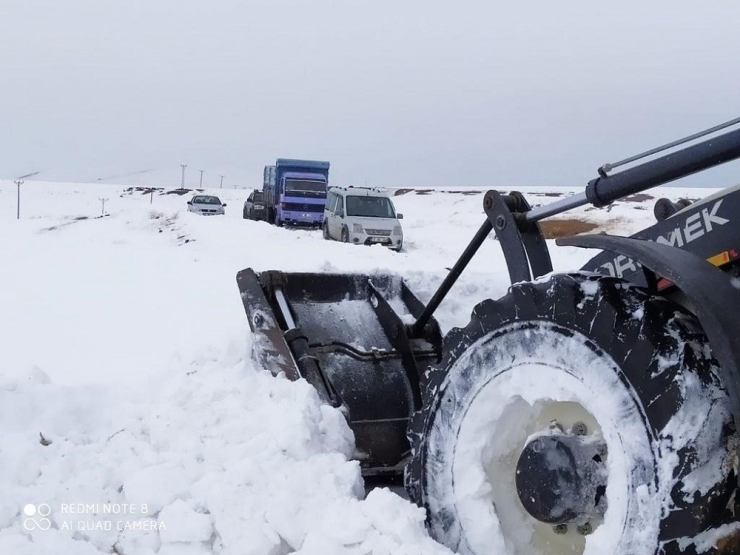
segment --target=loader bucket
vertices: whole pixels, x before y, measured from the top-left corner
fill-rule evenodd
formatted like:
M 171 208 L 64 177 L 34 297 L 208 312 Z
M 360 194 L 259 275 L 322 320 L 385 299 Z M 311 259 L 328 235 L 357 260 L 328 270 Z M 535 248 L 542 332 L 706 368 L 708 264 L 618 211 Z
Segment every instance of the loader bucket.
M 316 388 L 323 400 L 343 411 L 355 436 L 356 448 L 355 458 L 360 461 L 365 476 L 401 474 L 409 449 L 406 430 L 410 415 L 421 407 L 420 382 L 423 378 L 425 364 L 439 360 L 441 352 L 441 334 L 436 322 L 432 321 L 423 339 L 408 340 L 404 328 L 423 312 L 424 306 L 413 294 L 400 277 L 389 275 L 290 273 L 271 271 L 259 273 L 247 268 L 237 274 L 237 281 L 250 326 L 255 336 L 254 347 L 258 362 L 276 375 L 282 372 L 291 380 L 303 378 Z

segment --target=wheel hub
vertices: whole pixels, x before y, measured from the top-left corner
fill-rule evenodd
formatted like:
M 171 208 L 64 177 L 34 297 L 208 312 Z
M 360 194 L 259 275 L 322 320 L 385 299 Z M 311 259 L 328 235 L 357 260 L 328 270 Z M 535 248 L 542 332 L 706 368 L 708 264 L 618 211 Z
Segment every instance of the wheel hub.
M 606 470 L 603 464 L 604 444 L 584 435 L 566 434 L 559 432 L 539 436 L 533 439 L 525 446 L 518 460 L 516 471 L 516 486 L 518 496 L 525 510 L 534 518 L 542 522 L 555 525 L 586 522 L 592 518 L 602 516 L 605 510 L 605 504 L 602 500 L 606 489 Z

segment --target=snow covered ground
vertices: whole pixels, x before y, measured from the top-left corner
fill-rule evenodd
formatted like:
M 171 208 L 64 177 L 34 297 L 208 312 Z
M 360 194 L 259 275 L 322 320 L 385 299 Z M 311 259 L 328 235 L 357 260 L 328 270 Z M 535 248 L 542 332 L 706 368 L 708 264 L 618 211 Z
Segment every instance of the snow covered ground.
M 298 271 L 386 271 L 401 274 L 418 297 L 426 302 L 483 221 L 482 190 L 476 194 L 410 192 L 393 199 L 404 216 L 405 252 L 324 241 L 318 231 L 284 229 L 242 219 L 242 206 L 249 190 L 212 190 L 228 203 L 226 217 L 205 218 L 185 212 L 187 195 L 163 194 L 146 195 L 115 185 L 26 182 L 21 189 L 21 220 L 16 220 L 16 185 L 0 181 L 0 353 L 0 553 L 85 555 L 94 553 L 192 555 L 212 553 L 252 555 L 360 553 L 450 553 L 426 535 L 423 511 L 387 489 L 375 489 L 365 498 L 358 465 L 350 460 L 353 438 L 340 413 L 322 405 L 308 384 L 276 378 L 254 364 L 249 354 L 252 339 L 234 279 L 238 269 Z M 508 276 L 497 241 L 490 237 L 436 314 L 443 330 L 465 325 L 475 303 L 507 292 Z M 651 200 L 617 203 L 609 210 L 581 209 L 574 212 L 609 232 L 627 235 L 654 222 Z M 594 254 L 588 251 L 557 247 L 552 250 L 555 270 L 577 269 Z M 649 193 L 654 196 L 702 198 L 712 191 L 666 188 Z M 545 203 L 562 198 L 529 190 L 531 203 Z

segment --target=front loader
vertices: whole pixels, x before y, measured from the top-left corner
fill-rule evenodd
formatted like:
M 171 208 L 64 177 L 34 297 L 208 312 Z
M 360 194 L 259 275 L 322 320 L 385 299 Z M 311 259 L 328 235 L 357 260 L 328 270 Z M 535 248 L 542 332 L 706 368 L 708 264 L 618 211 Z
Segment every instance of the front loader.
M 740 521 L 736 516 L 738 485 L 738 423 L 740 419 L 740 230 L 740 185 L 694 203 L 662 199 L 655 205 L 656 224 L 630 237 L 597 234 L 558 239 L 557 244 L 602 250 L 578 271 L 555 272 L 538 222 L 583 205 L 601 206 L 740 157 L 740 129 L 723 131 L 740 123 L 739 119 L 601 169 L 582 193 L 533 209 L 522 194 L 488 191 L 483 198 L 484 222 L 426 306 L 395 276 L 239 271 L 237 279 L 262 366 L 291 379 L 305 378 L 325 401 L 343 412 L 356 437 L 356 454 L 366 478 L 402 478 L 410 498 L 425 509 L 431 535 L 458 553 L 652 555 L 659 554 L 740 553 Z M 503 298 L 482 300 L 472 311 L 470 323 L 443 336 L 433 314 L 491 231 L 502 246 L 512 285 Z

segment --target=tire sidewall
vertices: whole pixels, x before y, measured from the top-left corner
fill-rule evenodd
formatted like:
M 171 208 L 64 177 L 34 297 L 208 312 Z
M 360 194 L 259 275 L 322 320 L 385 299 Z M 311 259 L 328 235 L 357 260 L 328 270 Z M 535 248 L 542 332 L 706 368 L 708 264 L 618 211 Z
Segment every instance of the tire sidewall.
M 516 284 L 503 299 L 484 301 L 475 307 L 469 326 L 450 330 L 445 339 L 445 359 L 426 374 L 424 408 L 412 417 L 409 435 L 415 452 L 406 470 L 405 482 L 411 498 L 427 509 L 431 535 L 452 549 L 465 553 L 489 553 L 493 548 L 473 550 L 461 516 L 455 497 L 454 457 L 461 447 L 457 443 L 466 416 L 488 386 L 523 357 L 587 384 L 597 365 L 611 384 L 591 385 L 591 399 L 583 404 L 602 414 L 591 413 L 608 427 L 609 421 L 598 406 L 617 390 L 629 407 L 631 432 L 619 431 L 624 439 L 636 433 L 643 439 L 628 449 L 636 469 L 625 491 L 630 501 L 619 546 L 603 553 L 655 553 L 673 539 L 684 537 L 688 541 L 719 521 L 736 485 L 729 458 L 724 427 L 731 421 L 727 396 L 719 381 L 717 365 L 708 348 L 707 340 L 696 320 L 676 305 L 620 280 L 589 274 L 554 275 L 540 282 Z M 563 342 L 576 346 L 564 360 L 557 360 Z M 641 518 L 646 494 L 659 501 Z M 471 363 L 474 353 L 488 352 L 489 359 Z M 491 500 L 478 506 L 478 513 L 494 510 Z M 497 361 L 489 358 L 492 350 L 507 354 Z M 488 401 L 489 411 L 508 400 Z M 560 340 L 545 341 L 547 335 Z M 477 487 L 486 489 L 485 479 Z M 508 334 L 506 347 L 500 346 Z M 587 549 L 586 554 L 602 552 Z M 523 425 L 515 420 L 511 427 Z
M 620 367 L 605 353 L 582 336 L 574 336 L 571 331 L 542 321 L 535 328 L 530 321 L 501 328 L 481 338 L 451 368 L 437 398 L 437 409 L 429 428 L 427 455 L 435 452 L 434 472 L 425 475 L 427 502 L 431 514 L 439 516 L 431 521 L 435 537 L 445 536 L 453 540 L 448 546 L 462 553 L 481 553 L 481 543 L 489 548 L 495 540 L 495 530 L 482 531 L 465 528 L 472 515 L 479 515 L 496 502 L 487 495 L 462 499 L 455 490 L 464 474 L 473 480 L 485 480 L 481 468 L 474 468 L 457 460 L 465 446 L 459 443 L 461 434 L 471 435 L 462 428 L 474 408 L 487 404 L 483 396 L 514 367 L 506 360 L 552 368 L 556 367 L 580 382 L 591 379 L 584 389 L 593 391 L 592 399 L 604 405 L 604 391 L 619 392 L 612 402 L 630 414 L 629 422 L 623 422 L 621 432 L 633 438 L 624 468 L 639 469 L 633 474 L 623 471 L 620 481 L 629 491 L 618 492 L 638 501 L 630 504 L 623 518 L 625 525 L 641 521 L 642 535 L 621 536 L 622 540 L 610 553 L 652 554 L 655 550 L 640 551 L 641 546 L 656 545 L 660 518 L 652 508 L 651 498 L 658 489 L 655 483 L 656 456 L 638 399 L 626 385 Z M 579 360 L 589 359 L 585 365 L 574 365 L 564 358 L 557 356 L 558 346 L 574 340 L 573 348 L 561 350 L 572 357 L 575 351 Z M 651 496 L 634 495 L 636 490 L 647 485 Z M 485 369 L 491 365 L 497 367 L 494 373 L 486 373 Z M 617 494 L 615 490 L 606 492 L 613 496 Z

